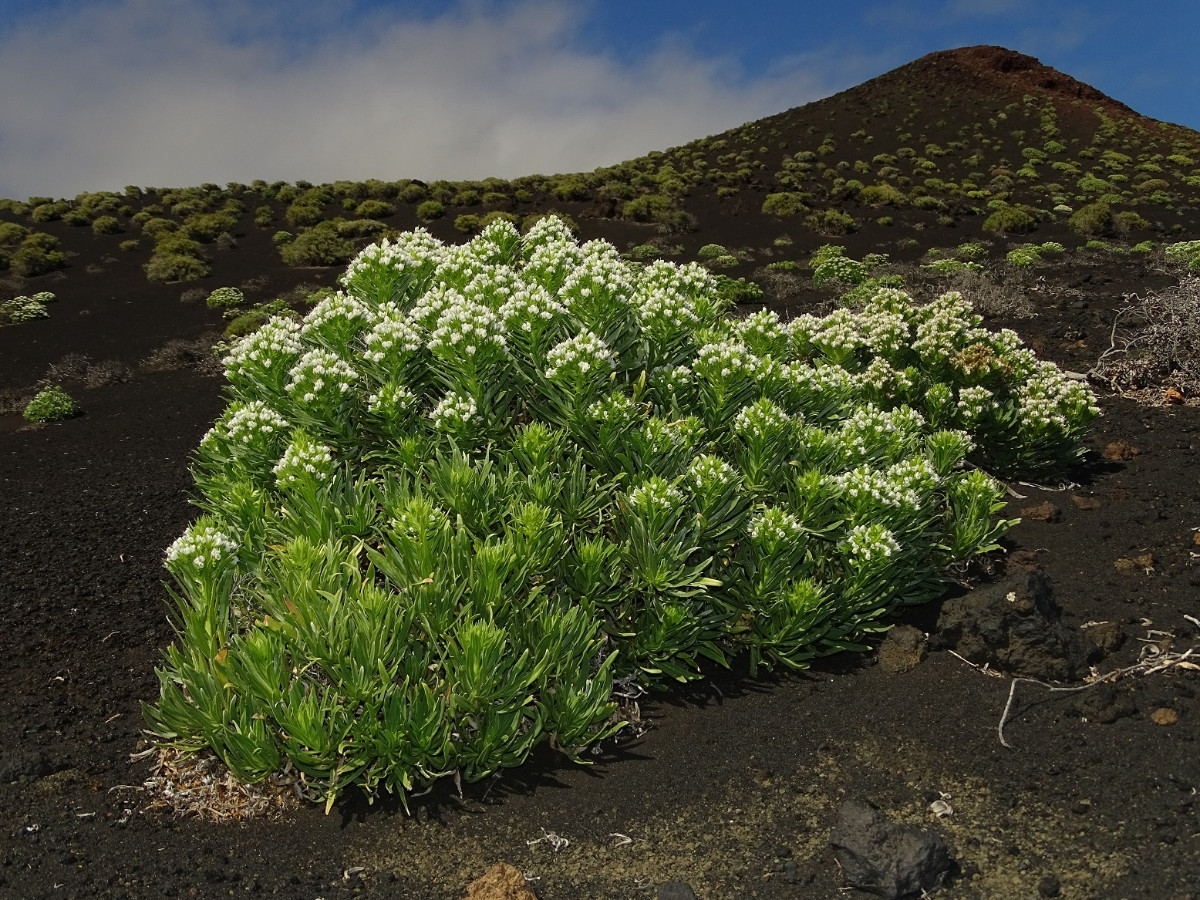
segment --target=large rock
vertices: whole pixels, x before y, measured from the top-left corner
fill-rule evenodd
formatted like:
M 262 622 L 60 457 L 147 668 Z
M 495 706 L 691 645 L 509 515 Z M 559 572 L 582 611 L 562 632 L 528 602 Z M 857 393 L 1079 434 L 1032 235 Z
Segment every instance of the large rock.
M 955 866 L 946 843 L 938 835 L 910 826 L 891 822 L 876 808 L 864 801 L 850 800 L 842 805 L 837 823 L 831 835 L 831 842 L 846 881 L 851 886 L 889 900 L 920 896 L 941 886 Z
M 938 645 L 952 649 L 970 661 L 1012 675 L 1046 680 L 1069 681 L 1087 675 L 1089 662 L 1099 651 L 1077 631 L 1059 620 L 1061 612 L 1054 600 L 1050 579 L 1040 570 L 1020 573 L 995 584 L 981 586 L 965 596 L 945 602 L 938 620 Z

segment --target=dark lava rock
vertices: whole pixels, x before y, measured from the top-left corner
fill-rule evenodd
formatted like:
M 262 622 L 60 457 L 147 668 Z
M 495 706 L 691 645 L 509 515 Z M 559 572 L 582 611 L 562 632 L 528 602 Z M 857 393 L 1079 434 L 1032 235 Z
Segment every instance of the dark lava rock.
M 0 755 L 0 783 L 4 784 L 21 781 L 32 781 L 52 774 L 57 768 L 54 761 L 41 750 L 22 749 L 18 747 Z
M 837 823 L 831 835 L 831 842 L 847 883 L 856 888 L 890 900 L 921 895 L 942 885 L 954 866 L 948 847 L 938 835 L 906 825 L 893 823 L 874 807 L 863 801 L 851 800 L 842 805 Z
M 656 890 L 656 900 L 697 900 L 697 895 L 688 883 L 677 881 L 672 881 L 659 884 Z
M 924 660 L 928 651 L 928 641 L 922 630 L 910 625 L 896 625 L 889 630 L 878 651 L 878 663 L 885 671 L 896 673 L 906 672 L 914 668 Z
M 1136 714 L 1137 708 L 1129 692 L 1114 684 L 1101 684 L 1080 693 L 1073 702 L 1074 711 L 1083 718 L 1101 724 L 1111 724 L 1116 721 Z
M 1041 570 L 1018 574 L 994 584 L 980 587 L 967 595 L 945 602 L 938 620 L 939 645 L 951 648 L 972 662 L 1014 675 L 1046 680 L 1069 681 L 1085 675 L 1097 649 L 1079 633 L 1060 621 L 1060 609 L 1054 601 L 1050 579 Z

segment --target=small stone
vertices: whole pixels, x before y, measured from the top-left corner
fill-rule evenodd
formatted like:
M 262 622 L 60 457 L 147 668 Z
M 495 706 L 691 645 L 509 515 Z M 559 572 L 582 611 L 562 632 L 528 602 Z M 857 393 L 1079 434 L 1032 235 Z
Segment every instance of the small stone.
M 689 884 L 679 881 L 671 881 L 658 884 L 656 891 L 656 900 L 698 900 L 697 896 Z
M 910 625 L 898 625 L 891 628 L 879 648 L 877 657 L 880 667 L 888 672 L 899 674 L 909 671 L 921 663 L 928 654 L 928 641 L 922 630 Z
M 1060 521 L 1062 517 L 1061 509 L 1053 503 L 1046 501 L 1040 504 L 1023 507 L 1020 511 L 1021 518 L 1040 523 L 1052 523 Z
M 1192 533 L 1192 543 L 1197 546 L 1200 546 L 1200 529 Z
M 1046 898 L 1051 898 L 1060 896 L 1061 886 L 1059 880 L 1055 875 L 1047 875 L 1040 880 L 1038 887 L 1038 896 Z
M 1142 571 L 1148 571 L 1154 567 L 1155 559 L 1152 553 L 1147 552 L 1134 557 L 1121 557 L 1114 562 L 1114 568 L 1118 573 L 1127 574 Z
M 1122 646 L 1125 638 L 1125 634 L 1119 623 L 1113 622 L 1101 622 L 1083 628 L 1084 635 L 1106 654 L 1114 652 Z
M 1168 388 L 1164 394 L 1164 403 L 1169 405 L 1182 404 L 1185 402 L 1184 396 L 1177 388 Z
M 1171 726 L 1176 724 L 1179 718 L 1178 713 L 1174 710 L 1168 707 L 1160 707 L 1152 712 L 1150 718 L 1156 724 L 1162 726 Z
M 509 864 L 500 861 L 468 886 L 464 900 L 537 900 L 536 894 L 529 887 L 521 871 Z
M 1082 495 L 1071 495 L 1071 501 L 1079 510 L 1095 510 L 1100 508 L 1101 504 L 1095 497 Z
M 1103 459 L 1107 461 L 1128 461 L 1140 454 L 1140 450 L 1136 447 L 1124 440 L 1117 440 L 1106 445 L 1101 454 Z

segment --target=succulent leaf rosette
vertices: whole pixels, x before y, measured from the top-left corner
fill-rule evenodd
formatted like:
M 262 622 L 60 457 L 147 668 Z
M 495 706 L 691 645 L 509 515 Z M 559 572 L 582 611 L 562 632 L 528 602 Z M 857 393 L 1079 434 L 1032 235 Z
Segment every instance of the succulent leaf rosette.
M 1038 360 L 1009 333 L 989 333 L 955 293 L 919 307 L 897 288 L 881 288 L 860 312 L 782 321 L 769 310 L 730 320 L 716 280 L 703 267 L 630 263 L 603 241 L 578 244 L 560 220 L 542 218 L 525 234 L 498 220 L 465 246 L 447 247 L 421 229 L 364 250 L 348 267 L 342 287 L 299 322 L 277 318 L 235 344 L 225 358 L 230 406 L 196 450 L 193 466 L 203 516 L 168 551 L 177 635 L 160 668 L 161 695 L 143 708 L 149 731 L 160 744 L 217 754 L 239 780 L 256 781 L 288 767 L 329 804 L 348 787 L 410 795 L 447 776 L 475 780 L 521 762 L 543 740 L 575 759 L 622 728 L 612 690 L 617 678 L 652 686 L 699 677 L 700 660 L 802 668 L 818 655 L 861 647 L 896 608 L 938 595 L 952 567 L 994 548 L 1010 523 L 997 518 L 1003 489 L 983 469 L 1045 473 L 1072 462 L 1096 405 L 1085 388 Z M 858 270 L 839 252 L 817 261 L 829 277 L 850 282 Z

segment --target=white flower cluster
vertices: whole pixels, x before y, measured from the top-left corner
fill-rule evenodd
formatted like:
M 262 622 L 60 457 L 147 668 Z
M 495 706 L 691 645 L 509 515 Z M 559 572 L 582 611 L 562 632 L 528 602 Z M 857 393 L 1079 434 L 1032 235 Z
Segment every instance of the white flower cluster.
M 704 433 L 703 425 L 697 417 L 692 416 L 670 421 L 654 415 L 646 421 L 643 431 L 649 457 L 646 461 L 651 466 L 655 460 L 660 460 L 677 449 L 694 447 L 703 439 Z
M 660 392 L 660 396 L 678 396 L 689 390 L 694 383 L 695 375 L 691 368 L 683 365 L 658 367 L 650 372 L 650 383 Z
M 341 347 L 352 337 L 375 324 L 375 315 L 370 308 L 357 299 L 340 291 L 320 301 L 304 318 L 300 335 L 309 340 L 333 340 Z
M 470 396 L 466 396 L 455 393 L 449 393 L 438 402 L 429 415 L 435 427 L 442 430 L 453 430 L 470 422 L 476 418 L 478 409 L 475 399 Z
M 533 285 L 514 291 L 499 308 L 499 314 L 507 332 L 513 334 L 538 335 L 552 327 L 556 322 L 560 322 L 566 311 L 565 307 L 541 286 Z
M 623 427 L 630 425 L 638 418 L 639 412 L 631 398 L 622 393 L 614 391 L 591 404 L 588 408 L 588 414 L 597 421 L 608 424 L 613 424 Z
M 699 320 L 690 297 L 676 290 L 660 287 L 656 287 L 638 295 L 634 302 L 634 310 L 643 329 L 651 335 L 662 340 L 698 324 Z
M 444 245 L 421 227 L 397 236 L 393 241 L 387 238 L 362 250 L 349 264 L 346 271 L 338 280 L 345 286 L 363 271 L 373 267 L 382 267 L 401 272 L 420 269 L 428 265 L 437 265 L 446 253 Z
M 710 382 L 719 382 L 734 378 L 753 377 L 758 374 L 762 363 L 739 341 L 723 341 L 704 345 L 700 348 L 693 362 L 693 369 L 697 375 Z
M 965 424 L 974 424 L 995 407 L 993 392 L 982 386 L 969 386 L 958 389 L 957 412 L 959 420 Z
M 840 308 L 822 319 L 811 337 L 812 344 L 821 349 L 826 355 L 837 358 L 853 352 L 867 343 L 860 329 L 857 315 L 848 309 Z
M 873 302 L 860 314 L 858 321 L 859 330 L 865 345 L 877 356 L 894 359 L 909 347 L 912 338 L 907 320 L 902 313 L 887 309 L 877 308 Z
M 502 323 L 498 315 L 487 307 L 465 299 L 461 304 L 448 308 L 442 313 L 430 335 L 428 346 L 435 353 L 445 358 L 473 357 L 481 353 L 486 354 L 503 349 L 506 345 Z
M 807 393 L 839 395 L 857 384 L 853 376 L 840 366 L 824 364 L 814 366 L 803 363 L 794 363 L 782 367 L 780 371 L 784 385 Z
M 554 248 L 577 247 L 574 237 L 568 226 L 559 217 L 551 215 L 540 219 L 528 230 L 523 239 L 523 244 L 526 249 L 527 253 L 531 254 L 538 249 L 546 247 Z
M 787 348 L 788 336 L 775 311 L 764 309 L 736 323 L 734 331 L 738 338 L 757 354 L 782 354 Z
M 683 494 L 675 487 L 662 478 L 654 476 L 641 483 L 628 492 L 627 501 L 631 512 L 644 517 L 652 517 L 656 514 L 670 513 L 680 507 L 684 500 Z
M 765 440 L 776 439 L 788 430 L 793 420 L 785 411 L 768 398 L 762 398 L 754 403 L 743 407 L 734 419 L 734 429 L 737 434 L 746 439 Z
M 822 320 L 818 317 L 807 312 L 792 319 L 784 326 L 784 331 L 788 338 L 788 358 L 795 360 L 803 360 L 808 358 L 812 353 L 814 337 L 821 327 Z
M 990 334 L 979 326 L 981 318 L 972 311 L 970 304 L 957 292 L 949 292 L 940 296 L 926 306 L 916 310 L 916 333 L 911 347 L 925 360 L 936 363 L 948 359 L 962 347 L 987 341 Z
M 546 378 L 551 380 L 570 381 L 581 379 L 591 380 L 598 373 L 607 373 L 615 369 L 616 363 L 614 355 L 605 342 L 590 331 L 584 329 L 576 336 L 562 341 L 550 350 L 547 360 Z
M 680 266 L 665 260 L 657 260 L 644 267 L 639 278 L 639 284 L 642 291 L 648 293 L 656 289 L 661 289 L 680 294 L 690 299 L 711 294 L 716 289 L 716 279 L 708 269 L 694 262 Z
M 748 536 L 760 548 L 769 553 L 773 552 L 788 542 L 796 539 L 803 534 L 803 528 L 798 518 L 779 507 L 769 507 L 750 518 L 747 528 Z
M 714 455 L 705 454 L 695 458 L 689 466 L 686 477 L 694 494 L 705 494 L 728 486 L 736 482 L 738 478 L 736 469 L 726 461 Z
M 457 290 L 440 283 L 420 297 L 408 312 L 407 321 L 411 326 L 420 331 L 430 331 L 434 329 L 439 319 L 446 311 L 466 302 L 465 297 Z
M 845 545 L 850 556 L 861 563 L 865 563 L 887 558 L 900 551 L 900 546 L 891 531 L 882 525 L 876 523 L 855 526 L 847 533 Z
M 517 293 L 528 290 L 524 281 L 516 271 L 506 265 L 491 264 L 485 270 L 474 275 L 461 292 L 469 300 L 493 310 L 499 310 L 507 300 Z
M 193 524 L 175 541 L 167 549 L 165 555 L 167 563 L 182 563 L 198 569 L 215 566 L 223 559 L 236 553 L 238 546 L 228 535 L 204 520 L 200 520 Z
M 470 242 L 476 255 L 481 259 L 494 264 L 508 262 L 512 252 L 521 243 L 521 236 L 514 224 L 504 219 L 495 219 L 486 226 L 475 239 Z
M 397 361 L 405 355 L 419 350 L 422 343 L 420 334 L 405 320 L 393 304 L 383 309 L 380 319 L 366 336 L 364 358 L 377 366 L 390 360 Z
M 925 424 L 925 420 L 918 412 L 907 406 L 900 406 L 893 410 L 882 410 L 873 404 L 867 403 L 854 409 L 850 417 L 842 422 L 838 433 L 838 437 L 845 451 L 853 456 L 864 457 L 888 448 L 898 442 L 917 435 Z
M 912 499 L 889 479 L 886 473 L 866 465 L 860 465 L 854 469 L 832 477 L 831 482 L 844 499 L 852 505 L 861 509 L 865 505 L 897 509 L 904 508 L 907 501 Z
M 277 483 L 281 487 L 287 487 L 310 481 L 324 482 L 329 480 L 333 473 L 332 449 L 316 441 L 303 432 L 297 432 L 282 457 L 273 468 Z
M 548 239 L 540 243 L 530 241 L 537 227 L 549 219 L 543 219 L 525 235 L 524 244 L 527 254 L 527 261 L 522 273 L 527 282 L 537 282 L 552 290 L 556 289 L 563 281 L 579 264 L 582 258 L 578 245 L 570 238 L 564 243 Z
M 321 349 L 312 349 L 305 353 L 291 369 L 286 390 L 298 403 L 309 404 L 318 401 L 337 401 L 352 389 L 358 377 L 354 369 L 344 360 L 332 352 Z
M 835 281 L 847 284 L 858 284 L 865 280 L 868 273 L 866 267 L 860 262 L 844 256 L 830 256 L 815 266 L 812 278 L 814 284 L 820 284 L 831 281 Z
M 248 445 L 257 443 L 264 438 L 270 439 L 273 435 L 288 431 L 291 426 L 282 416 L 263 401 L 255 400 L 242 405 L 223 423 L 211 429 L 202 442 L 202 444 L 219 434 L 232 445 Z
M 276 368 L 288 369 L 304 348 L 300 338 L 300 324 L 290 319 L 273 318 L 257 331 L 240 339 L 223 359 L 227 377 L 232 380 L 248 371 L 255 371 Z
M 904 505 L 911 507 L 922 505 L 922 499 L 929 496 L 940 485 L 940 479 L 931 461 L 922 455 L 913 455 L 894 464 L 888 468 L 886 475 L 892 487 L 904 496 Z
M 434 275 L 434 283 L 444 288 L 451 288 L 461 291 L 478 276 L 484 275 L 493 268 L 492 264 L 475 251 L 471 243 L 447 248 Z
M 913 386 L 912 379 L 907 371 L 895 368 L 883 356 L 876 356 L 864 370 L 856 375 L 851 376 L 855 384 L 865 388 L 873 388 L 888 396 L 897 396 L 910 390 Z
M 1022 385 L 1019 393 L 1018 414 L 1023 430 L 1039 430 L 1046 429 L 1065 430 L 1078 425 L 1082 419 L 1100 414 L 1094 395 L 1084 384 L 1067 379 L 1053 363 L 1041 363 L 1032 377 Z
M 576 268 L 567 275 L 557 295 L 571 312 L 585 318 L 595 302 L 606 304 L 616 301 L 625 302 L 634 295 L 635 286 L 629 265 L 622 259 L 614 246 L 606 241 L 590 241 L 581 248 L 582 258 Z M 599 322 L 587 322 L 597 326 Z
M 390 382 L 368 397 L 367 410 L 376 415 L 393 415 L 411 410 L 416 406 L 418 399 L 414 393 L 402 385 Z

